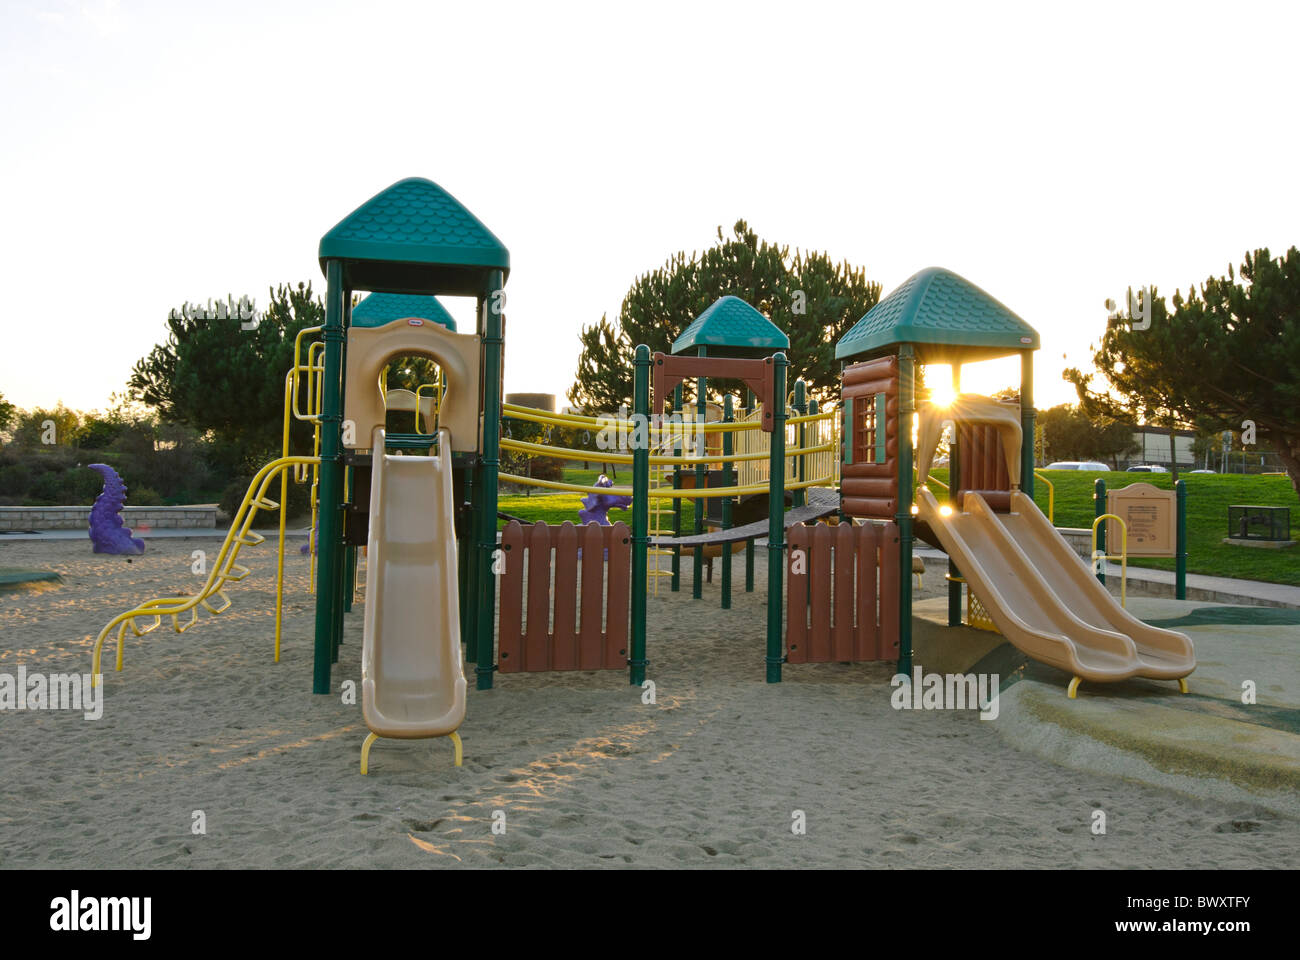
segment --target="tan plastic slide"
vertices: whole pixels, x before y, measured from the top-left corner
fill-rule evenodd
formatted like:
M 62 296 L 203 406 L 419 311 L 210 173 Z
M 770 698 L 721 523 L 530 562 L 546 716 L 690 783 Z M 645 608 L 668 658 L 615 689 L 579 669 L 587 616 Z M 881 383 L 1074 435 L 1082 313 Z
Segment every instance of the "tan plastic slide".
M 1010 513 L 996 514 L 980 494 L 966 492 L 962 511 L 941 508 L 931 491 L 922 485 L 917 491 L 918 519 L 928 523 L 974 593 L 989 612 L 991 619 L 1012 644 L 1033 658 L 1073 674 L 1068 696 L 1074 697 L 1080 680 L 1110 682 L 1135 677 L 1178 680 L 1181 691 L 1187 692 L 1185 677 L 1196 667 L 1193 645 L 1185 634 L 1146 625 L 1122 608 L 1033 502 L 1020 491 L 1012 492 Z
M 386 455 L 384 429 L 374 429 L 371 444 L 373 452 L 362 664 L 362 701 L 364 721 L 371 731 L 362 750 L 361 773 L 366 773 L 370 746 L 377 737 L 406 739 L 448 736 L 454 742 L 456 766 L 461 763 L 461 745 L 456 731 L 465 717 L 467 686 L 463 671 L 458 608 L 458 574 L 449 432 L 440 430 L 437 457 Z

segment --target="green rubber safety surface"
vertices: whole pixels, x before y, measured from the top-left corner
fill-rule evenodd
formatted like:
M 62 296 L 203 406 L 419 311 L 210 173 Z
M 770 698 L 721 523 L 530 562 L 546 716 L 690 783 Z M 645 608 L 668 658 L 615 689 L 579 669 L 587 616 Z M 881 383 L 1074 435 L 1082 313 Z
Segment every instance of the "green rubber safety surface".
M 382 261 L 509 269 L 509 251 L 486 226 L 440 186 L 424 178 L 413 177 L 398 181 L 358 207 L 323 236 L 318 247 L 322 270 L 326 260 Z
M 1021 318 L 983 290 L 951 271 L 933 266 L 915 274 L 871 308 L 836 344 L 836 359 L 850 359 L 894 345 L 906 343 L 921 345 L 917 357 L 923 362 L 973 361 L 1010 352 L 1039 349 L 1039 334 Z
M 1205 625 L 1249 625 L 1272 626 L 1300 625 L 1300 610 L 1288 608 L 1242 606 L 1210 606 L 1195 609 L 1180 617 L 1165 619 L 1143 619 L 1149 625 L 1164 628 Z
M 722 296 L 687 326 L 672 344 L 671 353 L 677 355 L 703 347 L 729 347 L 769 351 L 788 350 L 790 345 L 789 337 L 759 311 L 743 300 L 734 296 Z
M 36 584 L 56 585 L 63 583 L 60 575 L 52 571 L 15 568 L 0 568 L 0 591 L 13 590 Z
M 425 319 L 443 326 L 452 332 L 456 332 L 455 320 L 436 297 L 383 293 L 371 293 L 360 301 L 352 310 L 351 327 L 379 327 L 394 320 L 414 317 Z

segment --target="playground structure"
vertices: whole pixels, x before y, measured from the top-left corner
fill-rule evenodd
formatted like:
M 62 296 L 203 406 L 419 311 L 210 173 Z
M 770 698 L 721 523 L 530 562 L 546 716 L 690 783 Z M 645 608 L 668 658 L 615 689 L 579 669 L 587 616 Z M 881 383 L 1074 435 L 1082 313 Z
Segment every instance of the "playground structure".
M 1073 698 L 1081 681 L 1109 682 L 1136 676 L 1177 680 L 1181 691 L 1196 664 L 1191 642 L 1184 634 L 1146 626 L 1123 609 L 1034 504 L 1033 449 L 1021 439 L 1034 436 L 1032 362 L 1039 338 L 1033 328 L 983 291 L 949 271 L 931 267 L 915 275 L 870 310 L 837 344 L 836 355 L 845 366 L 845 463 L 842 489 L 844 513 L 876 519 L 893 517 L 900 534 L 900 567 L 909 568 L 914 530 L 949 555 L 949 625 L 959 624 L 963 583 L 1007 640 L 1031 657 L 1071 673 L 1068 694 Z M 1017 405 L 959 393 L 961 364 L 1018 353 L 1021 360 L 1020 400 Z M 914 370 L 916 363 L 951 363 L 955 399 L 945 407 L 930 402 L 919 410 L 916 453 L 918 486 L 913 486 L 911 431 L 898 429 L 915 411 Z M 952 424 L 950 503 L 940 504 L 929 488 L 929 469 L 945 423 Z M 910 617 L 900 618 L 899 671 L 910 674 L 912 657 Z M 900 579 L 900 610 L 910 610 L 910 581 Z
M 649 558 L 671 556 L 672 588 L 679 590 L 682 550 L 694 559 L 693 599 L 701 599 L 706 550 L 722 557 L 721 605 L 730 606 L 732 551 L 746 550 L 746 590 L 754 590 L 754 549 L 767 540 L 765 680 L 779 683 L 784 663 L 896 659 L 899 672 L 910 675 L 913 539 L 918 534 L 949 553 L 949 624 L 960 624 L 963 585 L 997 629 L 1025 653 L 1071 673 L 1070 697 L 1081 682 L 1141 676 L 1184 681 L 1196 664 L 1186 636 L 1143 626 L 1121 609 L 1033 503 L 1033 438 L 1032 357 L 1039 337 L 1023 320 L 961 277 L 936 268 L 920 272 L 872 308 L 835 346 L 843 366 L 840 407 L 818 410 L 801 382 L 786 390 L 788 338 L 748 303 L 724 296 L 687 326 L 668 354 L 635 348 L 633 412 L 627 419 L 548 413 L 502 402 L 504 292 L 510 253 L 469 211 L 431 181 L 411 177 L 377 194 L 324 235 L 318 252 L 326 283 L 326 324 L 300 332 L 285 383 L 284 450 L 255 477 L 200 594 L 152 600 L 110 620 L 94 645 L 96 673 L 104 640 L 117 628 L 119 670 L 126 628 L 141 636 L 170 615 L 178 633 L 196 622 L 198 605 L 218 614 L 231 604 L 224 587 L 249 573 L 236 562 L 241 547 L 262 542 L 251 529 L 256 514 L 286 502 L 288 481 L 312 483 L 313 694 L 328 693 L 357 579 L 357 548 L 367 548 L 362 671 L 363 773 L 375 738 L 449 737 L 461 762 L 458 729 L 466 713 L 465 660 L 475 664 L 476 688 L 490 690 L 496 671 L 628 669 L 632 685 L 646 680 Z M 613 428 L 627 440 L 598 459 L 632 466 L 632 485 L 586 486 L 500 473 L 500 450 L 572 461 L 596 460 L 592 452 L 501 437 L 503 417 L 590 431 Z M 498 483 L 630 500 L 631 524 L 506 525 L 498 540 Z M 1020 404 L 959 395 L 961 364 L 1010 354 L 1021 355 Z M 952 363 L 956 402 L 916 408 L 916 363 Z M 384 372 L 394 358 L 413 354 L 433 359 L 438 378 L 413 392 L 387 389 Z M 942 505 L 930 490 L 929 469 L 940 434 L 952 423 L 950 502 Z M 473 297 L 478 329 L 459 334 L 437 296 Z M 744 405 L 726 395 L 714 420 L 708 419 L 708 381 L 743 382 Z M 313 454 L 289 455 L 289 428 L 293 418 L 313 424 Z M 275 656 L 280 653 L 285 517 L 280 509 Z M 651 504 L 672 504 L 672 537 L 650 527 Z M 390 411 L 413 411 L 415 432 L 389 431 Z M 695 503 L 693 531 L 683 530 L 683 503 Z M 685 409 L 683 383 L 695 381 L 694 411 Z M 278 477 L 280 502 L 266 497 Z M 720 500 L 714 517 L 702 505 Z

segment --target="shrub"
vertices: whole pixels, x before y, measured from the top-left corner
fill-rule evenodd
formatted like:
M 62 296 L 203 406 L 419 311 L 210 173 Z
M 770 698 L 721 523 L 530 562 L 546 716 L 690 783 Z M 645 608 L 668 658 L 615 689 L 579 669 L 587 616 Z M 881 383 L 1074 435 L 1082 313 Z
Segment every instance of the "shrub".
M 133 488 L 128 488 L 127 492 L 126 505 L 131 506 L 163 506 L 163 499 L 159 493 L 151 487 L 144 485 Z

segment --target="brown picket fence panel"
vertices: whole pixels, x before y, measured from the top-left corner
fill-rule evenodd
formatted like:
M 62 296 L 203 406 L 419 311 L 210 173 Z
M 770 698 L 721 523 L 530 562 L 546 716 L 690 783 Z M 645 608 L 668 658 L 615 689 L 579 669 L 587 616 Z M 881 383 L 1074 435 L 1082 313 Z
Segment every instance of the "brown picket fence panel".
M 898 527 L 893 523 L 867 523 L 856 527 L 845 522 L 837 525 L 793 526 L 787 532 L 788 543 L 787 612 L 787 659 L 788 663 L 872 661 L 897 659 L 899 646 L 899 588 Z M 803 550 L 805 564 L 795 563 L 795 550 Z
M 626 666 L 629 631 L 631 539 L 627 524 L 574 526 L 570 521 L 554 527 L 540 522 L 526 527 L 513 520 L 503 529 L 501 545 L 505 555 L 505 569 L 500 578 L 498 638 L 498 670 L 503 673 L 578 670 L 620 669 Z

